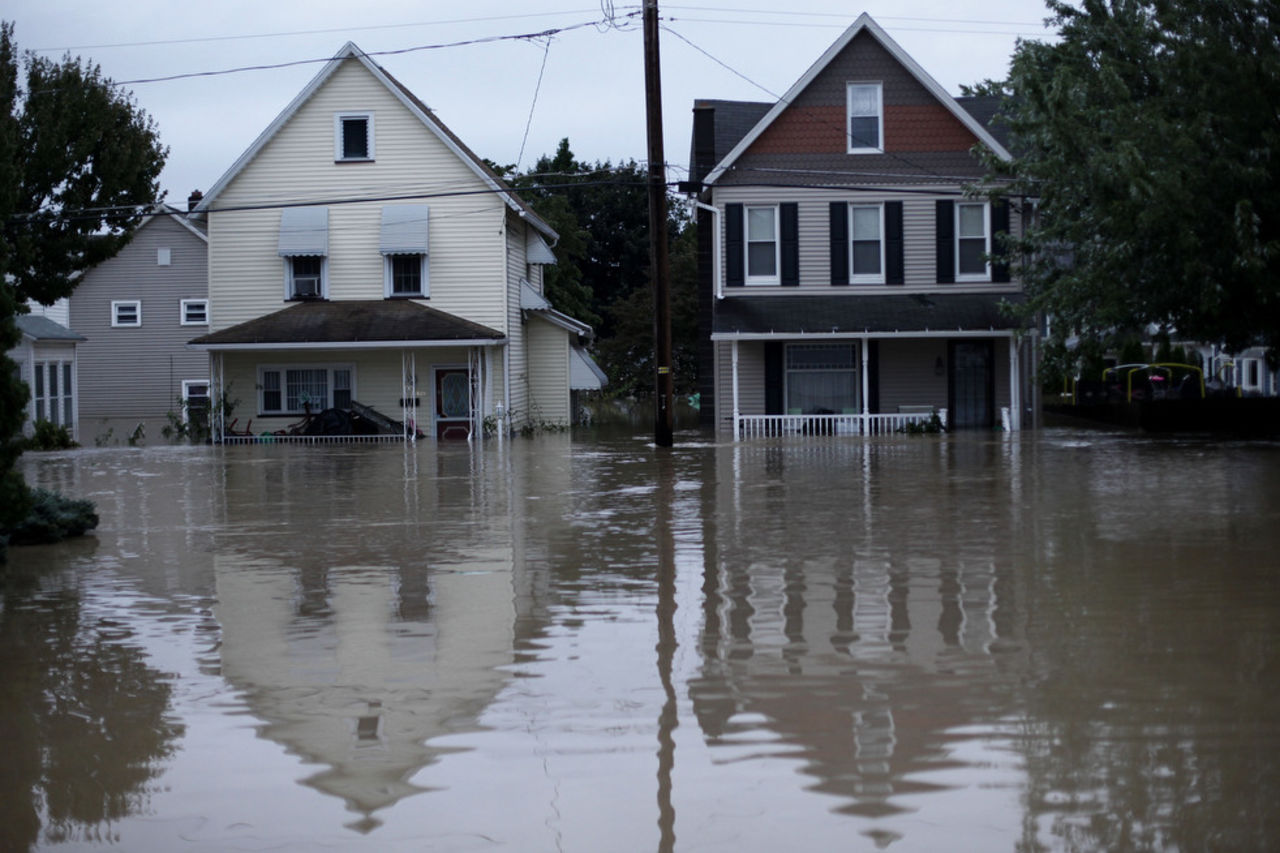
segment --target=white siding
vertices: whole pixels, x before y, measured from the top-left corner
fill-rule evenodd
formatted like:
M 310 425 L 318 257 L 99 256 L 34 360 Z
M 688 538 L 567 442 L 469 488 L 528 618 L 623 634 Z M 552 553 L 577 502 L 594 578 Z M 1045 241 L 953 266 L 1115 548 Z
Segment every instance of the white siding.
M 505 238 L 506 258 L 506 295 L 509 365 L 511 375 L 510 396 L 507 405 L 512 418 L 511 426 L 519 427 L 530 414 L 530 382 L 527 347 L 525 341 L 527 325 L 522 316 L 520 305 L 520 280 L 525 270 L 525 230 L 528 225 L 513 215 L 507 217 Z M 567 395 L 567 383 L 564 390 Z
M 379 252 L 380 208 L 395 201 L 343 203 L 352 199 L 392 196 L 422 196 L 402 201 L 429 204 L 429 303 L 434 307 L 506 333 L 503 236 L 506 205 L 497 194 L 437 195 L 443 193 L 486 190 L 484 182 L 356 60 L 348 59 L 218 196 L 209 215 L 211 311 L 214 331 L 278 310 L 284 306 L 284 266 L 277 252 L 280 208 L 217 212 L 217 208 L 305 201 L 329 204 L 329 293 L 331 300 L 383 298 L 382 257 Z M 345 111 L 373 112 L 376 162 L 334 163 L 333 114 Z
M 563 329 L 536 318 L 530 320 L 526 328 L 529 353 L 529 373 L 530 415 L 535 422 L 566 424 L 570 422 L 569 366 L 570 349 L 568 333 Z

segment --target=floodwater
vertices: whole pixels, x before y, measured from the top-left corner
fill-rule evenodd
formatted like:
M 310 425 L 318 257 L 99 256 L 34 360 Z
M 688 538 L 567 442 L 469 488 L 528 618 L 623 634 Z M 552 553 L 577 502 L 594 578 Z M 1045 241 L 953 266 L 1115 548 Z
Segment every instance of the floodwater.
M 242 851 L 401 851 L 1264 850 L 1280 848 L 1280 445 L 1153 439 L 1112 432 L 1046 432 L 730 444 L 689 433 L 672 452 L 655 451 L 644 436 L 537 438 L 469 445 L 93 449 L 23 457 L 29 481 L 95 500 L 103 520 L 95 535 L 49 547 L 13 549 L 0 614 L 0 850 Z

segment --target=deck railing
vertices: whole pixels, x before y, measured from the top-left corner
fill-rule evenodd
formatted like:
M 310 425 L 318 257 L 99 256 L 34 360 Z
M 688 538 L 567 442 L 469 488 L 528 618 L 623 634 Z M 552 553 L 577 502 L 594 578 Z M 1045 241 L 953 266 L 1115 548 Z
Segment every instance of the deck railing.
M 356 435 L 279 435 L 265 433 L 260 435 L 225 434 L 222 440 L 222 444 L 255 444 L 278 443 L 301 444 L 337 444 L 360 443 L 393 443 L 408 442 L 408 437 L 396 434 Z
M 872 436 L 893 434 L 906 431 L 909 424 L 927 424 L 935 414 L 931 412 L 880 414 L 739 415 L 736 433 L 741 439 L 792 436 Z M 945 410 L 938 415 L 945 425 Z

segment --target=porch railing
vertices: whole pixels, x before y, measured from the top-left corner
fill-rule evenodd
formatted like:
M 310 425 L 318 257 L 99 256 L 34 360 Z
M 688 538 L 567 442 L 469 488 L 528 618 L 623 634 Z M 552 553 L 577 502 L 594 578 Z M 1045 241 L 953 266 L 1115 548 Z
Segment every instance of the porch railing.
M 880 414 L 741 415 L 737 417 L 737 436 L 742 439 L 793 436 L 868 436 L 887 435 L 906 431 L 909 424 L 927 424 L 934 415 L 933 411 L 906 413 Z M 943 410 L 937 413 L 945 426 L 947 413 Z
M 260 435 L 225 434 L 222 439 L 221 444 L 265 444 L 276 443 L 299 444 L 339 444 L 362 443 L 401 443 L 410 441 L 409 436 L 396 434 L 358 435 L 279 435 L 265 433 Z

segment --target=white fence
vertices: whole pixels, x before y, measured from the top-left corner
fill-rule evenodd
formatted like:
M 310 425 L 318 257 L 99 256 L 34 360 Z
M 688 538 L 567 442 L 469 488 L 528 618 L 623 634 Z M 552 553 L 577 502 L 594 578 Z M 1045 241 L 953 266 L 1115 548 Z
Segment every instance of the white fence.
M 910 413 L 880 414 L 738 415 L 736 434 L 740 439 L 792 436 L 872 436 L 907 432 L 909 424 L 926 425 L 934 416 L 933 412 L 914 412 Z M 946 410 L 937 413 L 944 427 L 946 423 Z

